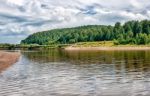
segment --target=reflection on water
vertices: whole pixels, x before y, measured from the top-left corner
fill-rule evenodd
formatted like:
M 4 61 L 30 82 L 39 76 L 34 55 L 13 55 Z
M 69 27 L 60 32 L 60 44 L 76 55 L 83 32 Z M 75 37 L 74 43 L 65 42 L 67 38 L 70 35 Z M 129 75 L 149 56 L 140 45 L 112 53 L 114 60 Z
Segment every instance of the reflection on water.
M 0 96 L 43 96 L 41 95 L 48 96 L 150 96 L 150 51 L 74 51 L 74 52 L 55 49 L 54 50 L 44 51 L 22 52 L 22 56 L 18 62 L 10 68 L 1 74 L 0 75 Z

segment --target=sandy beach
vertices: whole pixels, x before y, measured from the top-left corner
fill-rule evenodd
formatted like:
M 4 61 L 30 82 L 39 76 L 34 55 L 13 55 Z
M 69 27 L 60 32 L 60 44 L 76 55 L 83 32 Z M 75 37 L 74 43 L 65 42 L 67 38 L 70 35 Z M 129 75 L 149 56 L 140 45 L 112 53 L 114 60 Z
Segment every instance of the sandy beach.
M 145 47 L 141 46 L 137 47 L 139 46 L 134 47 L 136 46 L 132 47 L 131 45 L 131 47 L 127 46 L 123 46 L 109 47 L 73 47 L 72 46 L 64 48 L 65 50 L 70 51 L 78 51 L 82 50 L 80 51 L 85 50 L 85 51 L 88 50 L 102 50 L 107 51 L 111 50 L 109 51 L 116 50 L 150 50 L 150 47 L 146 47 L 145 45 Z
M 8 52 L 0 51 L 0 73 L 8 68 L 13 64 L 17 62 L 20 56 L 20 53 L 18 52 Z

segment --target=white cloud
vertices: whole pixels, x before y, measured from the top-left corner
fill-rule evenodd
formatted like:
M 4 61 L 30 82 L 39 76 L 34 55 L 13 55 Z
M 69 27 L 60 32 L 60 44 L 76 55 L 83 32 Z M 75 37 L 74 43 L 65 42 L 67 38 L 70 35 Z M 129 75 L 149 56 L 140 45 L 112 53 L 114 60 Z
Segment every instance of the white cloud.
M 6 42 L 5 37 L 8 39 L 8 36 L 11 37 L 10 39 L 14 36 L 18 36 L 18 40 L 20 40 L 33 33 L 39 31 L 51 29 L 55 28 L 70 27 L 83 25 L 96 24 L 113 24 L 118 21 L 123 22 L 127 21 L 128 20 L 136 20 L 149 19 L 150 17 L 150 4 L 149 0 L 62 0 L 10 0 L 1 0 L 0 3 L 0 35 L 1 37 L 0 42 Z M 8 42 L 15 43 L 16 41 L 16 40 L 8 40 Z
M 8 3 L 18 5 L 20 6 L 23 5 L 24 1 L 25 0 L 7 0 Z
M 133 7 L 138 8 L 142 8 L 142 7 L 141 3 L 137 0 L 130 0 L 130 3 Z

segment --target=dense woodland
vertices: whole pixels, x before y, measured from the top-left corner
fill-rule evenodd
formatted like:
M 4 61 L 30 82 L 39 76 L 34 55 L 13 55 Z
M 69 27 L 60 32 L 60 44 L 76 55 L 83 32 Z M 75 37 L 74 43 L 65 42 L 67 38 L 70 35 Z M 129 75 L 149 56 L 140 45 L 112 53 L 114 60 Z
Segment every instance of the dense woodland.
M 21 41 L 22 44 L 37 44 L 41 45 L 58 44 L 70 44 L 78 42 L 82 42 L 101 41 L 113 41 L 117 44 L 138 44 L 136 45 L 145 44 L 150 44 L 150 21 L 148 20 L 144 20 L 142 21 L 129 21 L 125 23 L 122 26 L 122 24 L 118 22 L 113 26 L 95 25 L 84 26 L 72 28 L 56 29 L 48 31 L 41 32 L 35 33 L 31 35 L 24 40 Z

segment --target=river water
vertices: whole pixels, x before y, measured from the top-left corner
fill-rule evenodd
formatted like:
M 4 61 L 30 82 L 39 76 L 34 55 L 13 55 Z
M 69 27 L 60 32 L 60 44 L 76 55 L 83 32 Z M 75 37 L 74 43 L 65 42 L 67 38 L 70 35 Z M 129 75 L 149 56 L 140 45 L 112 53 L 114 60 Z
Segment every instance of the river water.
M 21 51 L 21 56 L 18 62 L 8 68 L 0 74 L 0 96 L 150 96 L 150 51 L 146 50 L 140 51 L 68 51 L 57 49 L 46 51 Z

